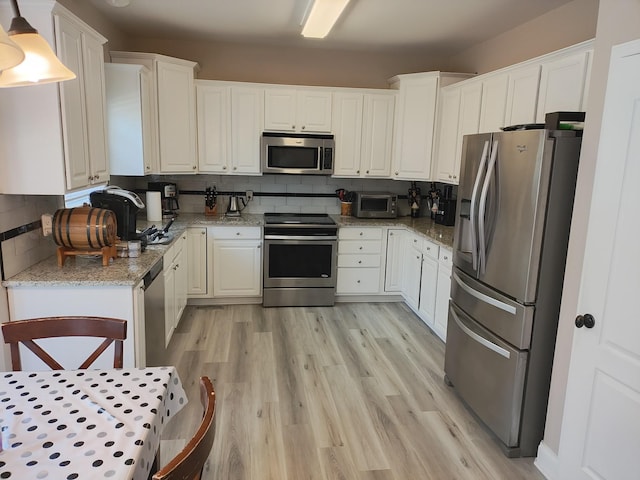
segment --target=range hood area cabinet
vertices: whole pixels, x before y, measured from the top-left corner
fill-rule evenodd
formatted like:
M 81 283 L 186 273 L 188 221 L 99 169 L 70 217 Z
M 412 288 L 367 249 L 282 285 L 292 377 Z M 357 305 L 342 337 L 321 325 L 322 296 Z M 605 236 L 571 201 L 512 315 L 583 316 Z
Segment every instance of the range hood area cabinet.
M 274 131 L 284 131 L 304 133 L 330 133 L 332 129 L 332 89 L 313 88 L 305 87 L 295 88 L 267 87 L 265 91 L 265 130 Z
M 199 68 L 197 63 L 164 55 L 149 53 L 112 51 L 110 54 L 112 63 L 136 64 L 145 66 L 150 72 L 150 87 L 152 100 L 150 104 L 153 147 L 157 153 L 157 162 L 152 155 L 151 171 L 146 173 L 156 174 L 187 173 L 197 173 L 196 124 L 195 86 L 195 73 Z
M 471 74 L 435 72 L 405 74 L 396 76 L 389 80 L 391 88 L 399 91 L 395 120 L 392 178 L 400 180 L 420 180 L 427 181 L 431 179 L 432 156 L 436 121 L 436 113 L 439 90 L 443 87 L 470 78 Z
M 110 178 L 106 144 L 103 45 L 108 40 L 53 0 L 21 3 L 21 13 L 51 45 L 56 45 L 58 58 L 76 74 L 77 78 L 60 83 L 0 89 L 0 194 L 35 194 L 62 195 L 73 190 L 107 182 Z M 7 1 L 0 8 L 0 24 L 9 25 L 13 16 Z

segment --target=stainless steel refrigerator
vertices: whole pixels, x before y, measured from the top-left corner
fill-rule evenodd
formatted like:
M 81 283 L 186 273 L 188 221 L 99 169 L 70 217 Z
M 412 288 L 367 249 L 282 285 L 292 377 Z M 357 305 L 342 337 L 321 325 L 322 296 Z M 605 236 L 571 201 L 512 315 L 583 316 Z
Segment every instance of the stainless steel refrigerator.
M 560 304 L 582 132 L 570 130 L 527 129 L 514 131 L 465 136 L 457 208 L 458 216 L 455 227 L 452 281 L 445 358 L 445 379 L 468 406 L 498 438 L 508 456 L 535 456 L 543 434 Z

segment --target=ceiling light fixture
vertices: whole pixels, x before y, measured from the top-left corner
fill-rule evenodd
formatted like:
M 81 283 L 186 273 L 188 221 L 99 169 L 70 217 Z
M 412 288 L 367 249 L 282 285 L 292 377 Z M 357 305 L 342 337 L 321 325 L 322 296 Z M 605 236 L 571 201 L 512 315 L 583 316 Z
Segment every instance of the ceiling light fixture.
M 34 85 L 68 80 L 76 78 L 75 74 L 70 70 L 58 59 L 48 43 L 20 14 L 17 0 L 11 0 L 14 14 L 8 34 L 10 39 L 17 44 L 24 53 L 25 60 L 12 68 L 3 70 L 0 74 L 0 88 L 9 87 Z
M 20 47 L 16 43 L 12 41 L 2 27 L 0 25 L 0 71 L 10 68 L 17 65 L 23 61 L 25 57 L 24 53 Z
M 131 0 L 105 0 L 108 5 L 119 8 L 130 6 Z
M 314 38 L 324 38 L 329 33 L 349 2 L 351 0 L 311 0 L 308 9 L 306 18 L 302 32 L 302 36 Z

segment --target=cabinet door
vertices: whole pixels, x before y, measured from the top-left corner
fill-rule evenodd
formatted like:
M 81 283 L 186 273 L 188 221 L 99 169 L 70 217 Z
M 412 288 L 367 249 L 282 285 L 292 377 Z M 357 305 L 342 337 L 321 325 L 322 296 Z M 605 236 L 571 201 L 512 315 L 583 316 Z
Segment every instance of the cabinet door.
M 418 311 L 419 305 L 420 287 L 422 260 L 422 254 L 420 248 L 415 246 L 412 236 L 408 235 L 406 239 L 403 255 L 403 273 L 402 292 L 406 302 L 414 311 Z
M 303 132 L 331 132 L 332 128 L 331 117 L 331 92 L 327 91 L 305 90 L 298 91 L 297 98 L 297 113 L 296 118 L 297 124 L 296 129 Z
M 133 315 L 135 346 L 134 344 L 135 358 L 135 366 L 138 368 L 142 368 L 146 367 L 146 344 L 145 321 L 145 297 L 144 282 L 141 282 L 133 288 Z M 157 280 L 160 281 L 159 277 Z
M 175 265 L 172 263 L 165 263 L 163 277 L 165 292 L 165 347 L 167 347 L 173 334 L 177 309 L 175 290 L 175 280 L 176 274 Z
M 335 92 L 333 96 L 332 121 L 335 138 L 335 157 L 334 176 L 359 176 L 361 155 L 362 137 L 363 95 L 359 93 Z
M 537 122 L 544 123 L 546 113 L 558 111 L 583 111 L 584 107 L 583 100 L 585 89 L 588 58 L 589 52 L 581 52 L 581 53 L 542 64 L 539 96 L 536 117 Z
M 501 128 L 505 126 L 505 118 L 508 88 L 509 84 L 509 77 L 506 73 L 485 79 L 482 83 L 482 98 L 478 133 L 484 133 L 500 131 Z
M 434 76 L 412 81 L 407 81 L 406 85 L 401 84 L 400 89 L 398 109 L 396 117 L 396 123 L 394 155 L 394 171 L 393 178 L 411 180 L 429 180 L 431 168 L 431 160 L 434 132 L 436 104 L 438 87 L 438 77 Z
M 89 158 L 85 102 L 84 79 L 82 56 L 82 32 L 75 24 L 64 17 L 55 15 L 56 37 L 58 45 L 58 54 L 61 61 L 78 76 L 74 79 L 59 83 L 62 107 L 63 136 L 67 179 L 67 188 L 71 190 L 87 186 L 92 182 Z
M 440 95 L 439 124 L 439 133 L 437 142 L 436 171 L 435 178 L 440 181 L 451 182 L 455 168 L 459 118 L 460 112 L 461 91 L 459 87 L 454 86 L 441 90 Z
M 251 296 L 261 296 L 261 242 L 253 240 L 238 240 L 230 241 L 213 239 L 213 297 Z
M 424 254 L 423 258 L 420 288 L 419 309 L 419 313 L 424 322 L 434 330 L 435 318 L 436 300 L 438 276 L 438 261 Z
M 402 292 L 403 265 L 403 237 L 406 231 L 398 229 L 389 229 L 387 235 L 387 248 L 385 278 L 385 292 Z
M 198 129 L 198 166 L 200 172 L 221 173 L 228 173 L 229 165 L 228 159 L 229 129 L 229 88 L 224 86 L 211 86 L 197 85 L 196 89 Z
M 389 177 L 391 170 L 394 107 L 395 103 L 395 97 L 391 95 L 367 94 L 364 98 L 363 123 L 363 140 L 361 166 L 363 175 L 369 177 Z
M 448 316 L 448 309 L 450 293 L 451 275 L 451 269 L 441 264 L 440 264 L 438 269 L 437 278 L 437 285 L 435 301 L 435 319 L 433 328 L 436 334 L 444 341 L 446 341 L 446 337 Z
M 187 269 L 188 273 L 187 288 L 187 292 L 190 297 L 206 296 L 208 292 L 207 285 L 207 231 L 205 227 L 193 227 L 188 229 L 187 233 L 188 235 L 187 240 L 188 244 L 187 249 Z
M 263 130 L 264 106 L 264 96 L 263 89 L 251 87 L 231 87 L 231 123 L 232 127 L 231 136 L 232 149 L 231 154 L 233 168 L 231 173 L 244 174 L 260 174 L 260 137 Z
M 265 130 L 286 131 L 294 131 L 297 129 L 296 120 L 296 111 L 297 93 L 295 89 L 273 88 L 267 88 L 264 93 L 265 97 L 264 122 Z
M 102 44 L 89 35 L 83 34 L 83 67 L 86 104 L 86 114 L 88 149 L 92 184 L 108 182 L 109 176 L 108 149 L 106 139 L 106 111 L 104 61 L 104 52 Z
M 505 116 L 505 126 L 531 123 L 535 122 L 538 93 L 540 78 L 540 65 L 516 69 L 509 74 L 509 82 L 507 98 L 507 106 Z
M 460 96 L 460 109 L 459 120 L 456 139 L 456 146 L 453 169 L 450 173 L 451 177 L 447 183 L 458 184 L 461 161 L 463 136 L 478 133 L 482 92 L 482 86 L 479 82 L 466 86 L 461 89 Z
M 187 262 L 188 250 L 186 238 L 186 233 L 184 233 L 185 238 L 180 239 L 181 245 L 175 256 L 175 306 L 174 328 L 176 328 L 185 309 L 187 302 L 188 272 L 188 266 Z
M 158 128 L 160 155 L 160 168 L 162 173 L 195 173 L 197 168 L 196 149 L 196 125 L 194 75 L 193 68 L 168 62 L 158 61 L 156 66 L 158 103 Z

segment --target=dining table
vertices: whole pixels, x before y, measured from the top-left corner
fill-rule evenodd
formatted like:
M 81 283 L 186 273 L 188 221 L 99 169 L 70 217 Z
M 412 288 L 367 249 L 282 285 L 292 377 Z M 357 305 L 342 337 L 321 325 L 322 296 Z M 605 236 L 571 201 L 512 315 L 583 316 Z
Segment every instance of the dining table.
M 145 480 L 149 477 L 159 446 L 163 428 L 172 417 L 185 406 L 188 401 L 175 366 L 125 369 L 0 372 L 0 479 L 48 479 L 52 480 L 99 479 Z

